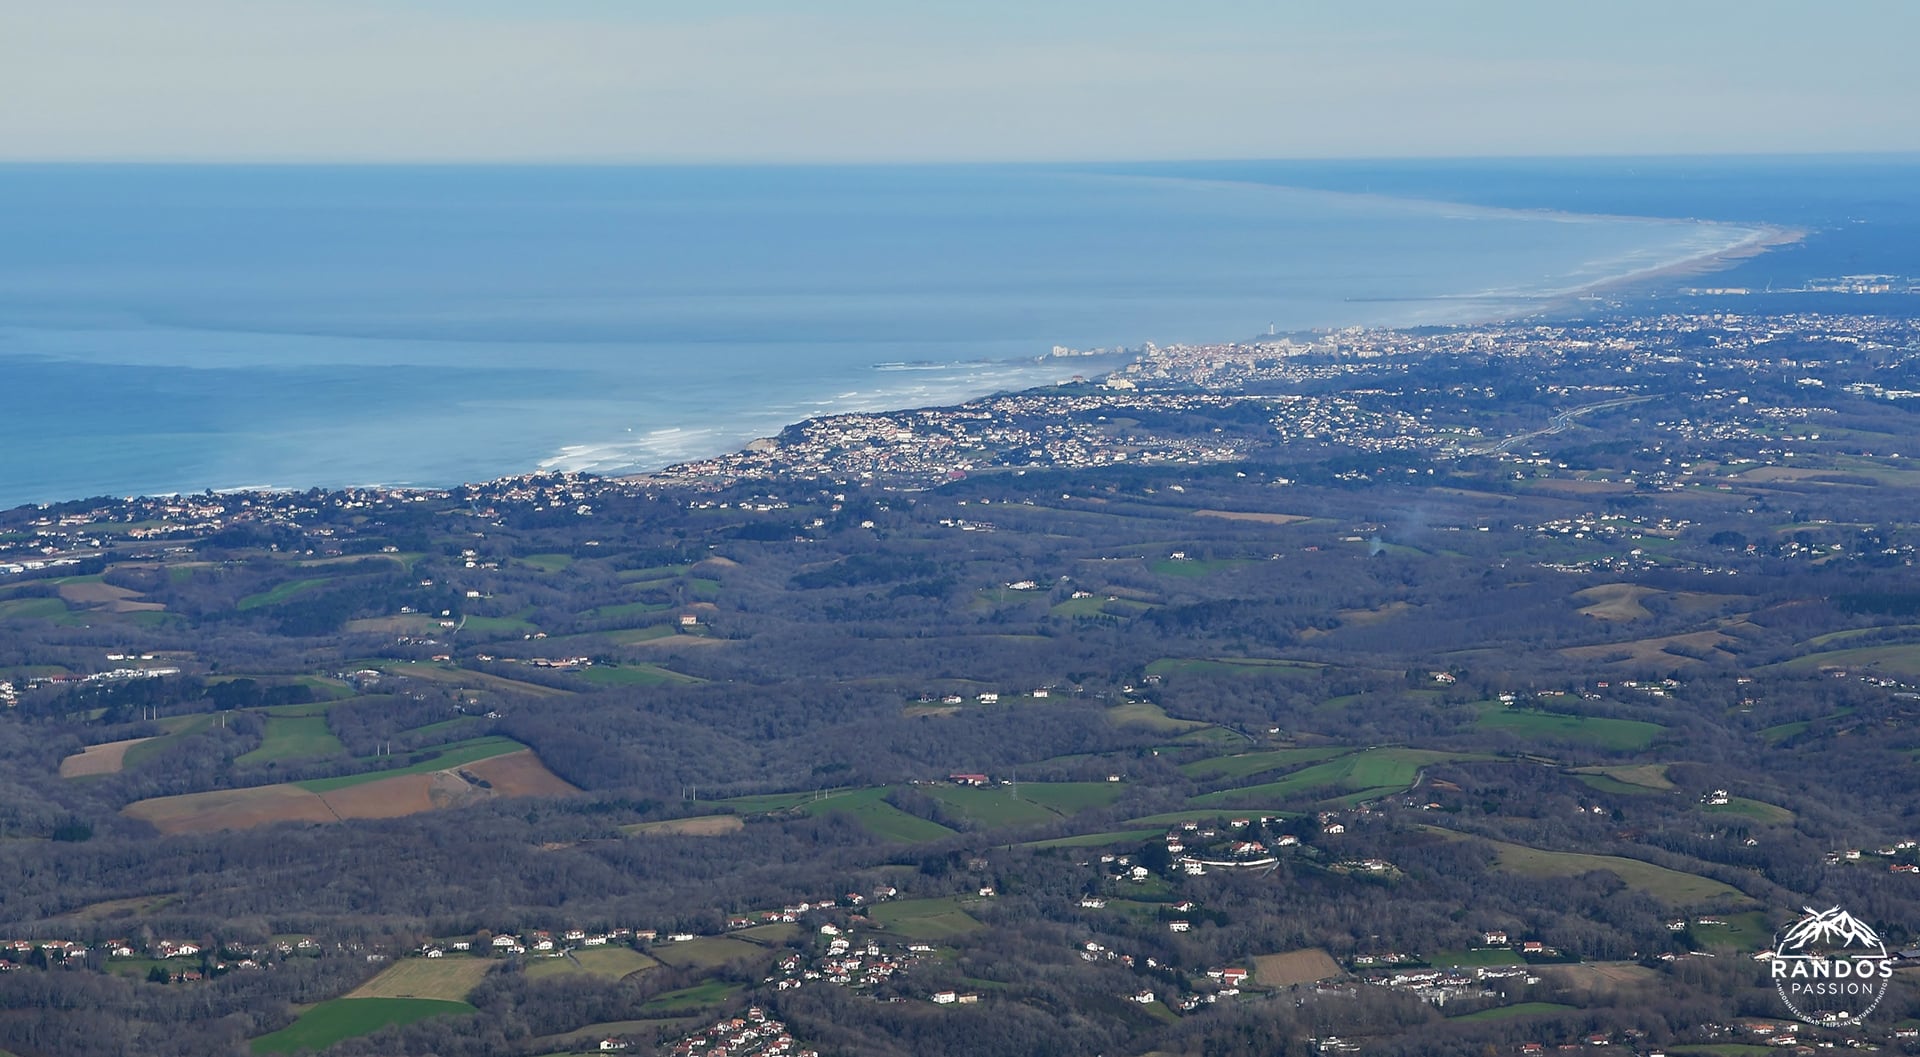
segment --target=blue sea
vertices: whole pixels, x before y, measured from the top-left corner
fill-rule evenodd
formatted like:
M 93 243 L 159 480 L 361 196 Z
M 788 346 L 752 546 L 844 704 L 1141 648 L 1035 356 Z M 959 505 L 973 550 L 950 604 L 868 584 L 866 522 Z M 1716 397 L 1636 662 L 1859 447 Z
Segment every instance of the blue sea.
M 1776 224 L 1841 229 L 1851 198 L 1814 217 L 1797 187 L 1832 184 L 1853 169 L 1733 168 L 1752 194 L 1727 198 L 1725 172 L 1695 184 L 1670 171 L 1647 179 L 1614 163 L 1562 163 L 908 167 L 721 168 L 0 166 L 0 507 L 86 496 L 370 484 L 437 486 L 554 468 L 629 473 L 730 449 L 815 413 L 937 404 L 1097 371 L 1116 361 L 1050 358 L 1048 350 L 1230 340 L 1307 328 L 1461 322 L 1541 311 L 1600 283 L 1736 248 Z M 1901 162 L 1873 185 L 1910 204 L 1917 166 Z

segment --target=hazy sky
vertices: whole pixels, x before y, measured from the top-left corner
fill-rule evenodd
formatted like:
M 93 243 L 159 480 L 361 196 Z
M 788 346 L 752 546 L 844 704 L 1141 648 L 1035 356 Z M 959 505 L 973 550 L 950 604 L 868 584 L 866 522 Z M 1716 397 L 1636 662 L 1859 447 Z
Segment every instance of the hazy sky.
M 0 0 L 0 160 L 870 161 L 1857 151 L 1920 150 L 1920 67 L 1910 53 L 1920 34 L 1920 2 L 1457 0 L 1024 0 L 792 0 L 786 3 L 718 0 Z

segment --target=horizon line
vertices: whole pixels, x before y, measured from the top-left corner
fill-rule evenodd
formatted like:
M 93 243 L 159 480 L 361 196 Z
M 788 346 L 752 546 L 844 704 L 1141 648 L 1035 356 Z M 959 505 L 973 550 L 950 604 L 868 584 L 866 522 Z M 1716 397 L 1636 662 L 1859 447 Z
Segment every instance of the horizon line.
M 614 158 L 568 157 L 536 158 L 487 157 L 428 159 L 393 157 L 311 158 L 246 156 L 207 157 L 41 158 L 0 158 L 0 168 L 94 167 L 99 168 L 601 168 L 896 168 L 1045 167 L 1274 163 L 1297 164 L 1350 163 L 1385 164 L 1437 164 L 1580 161 L 1674 161 L 1697 160 L 1756 161 L 1872 160 L 1920 162 L 1920 149 L 1876 151 L 1851 150 L 1687 152 L 1423 154 L 1391 155 L 1234 155 L 1139 158 L 1118 157 L 965 159 L 961 158 Z

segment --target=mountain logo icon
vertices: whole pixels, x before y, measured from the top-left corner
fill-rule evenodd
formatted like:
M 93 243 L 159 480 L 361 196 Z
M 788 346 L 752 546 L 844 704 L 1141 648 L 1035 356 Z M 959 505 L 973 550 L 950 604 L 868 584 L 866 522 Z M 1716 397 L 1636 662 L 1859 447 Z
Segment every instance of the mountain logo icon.
M 1877 931 L 1838 906 L 1823 910 L 1803 906 L 1804 914 L 1777 931 L 1769 975 L 1788 1010 L 1801 1021 L 1828 1027 L 1842 1027 L 1858 1023 L 1878 1006 L 1890 984 L 1894 963 Z

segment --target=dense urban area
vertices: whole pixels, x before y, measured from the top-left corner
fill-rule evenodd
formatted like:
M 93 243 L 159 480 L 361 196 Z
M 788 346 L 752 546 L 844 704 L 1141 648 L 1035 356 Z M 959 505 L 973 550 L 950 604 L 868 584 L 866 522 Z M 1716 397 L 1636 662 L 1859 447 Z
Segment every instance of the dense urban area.
M 0 1051 L 16 1055 L 387 1054 L 1256 1055 L 1748 1054 L 1844 1047 L 1920 1053 L 1920 572 L 1920 326 L 1897 314 L 1605 313 L 1583 319 L 1277 336 L 1224 345 L 1146 347 L 1111 375 L 947 407 L 814 418 L 738 452 L 627 479 L 545 474 L 456 487 L 94 498 L 0 512 Z M 1884 1000 L 1858 1021 L 1795 1015 L 1768 977 L 1782 925 L 1830 905 L 1872 924 L 1896 966 Z

